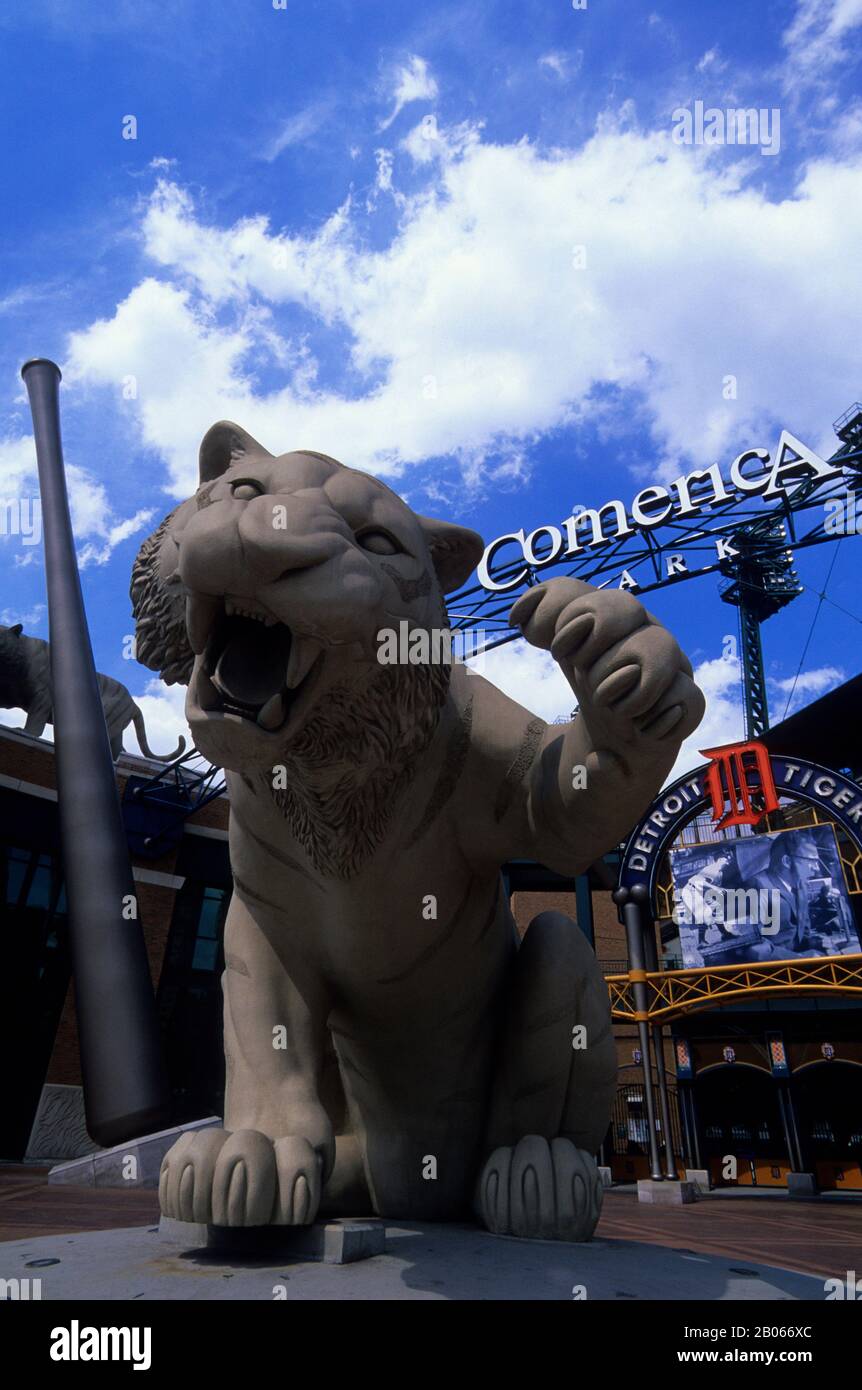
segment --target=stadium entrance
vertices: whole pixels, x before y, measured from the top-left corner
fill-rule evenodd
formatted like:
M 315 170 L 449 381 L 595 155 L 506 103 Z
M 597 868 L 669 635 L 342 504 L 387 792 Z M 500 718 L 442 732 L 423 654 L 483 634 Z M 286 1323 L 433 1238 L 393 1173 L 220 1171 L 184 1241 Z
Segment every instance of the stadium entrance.
M 783 1114 L 775 1085 L 768 1073 L 746 1064 L 723 1063 L 704 1072 L 698 1078 L 694 1088 L 695 1112 L 699 1118 L 702 1166 L 708 1169 L 712 1186 L 785 1186 L 788 1172 L 795 1167 L 790 1158 Z
M 862 1189 L 862 1047 L 859 1024 L 862 992 L 862 789 L 852 776 L 751 742 L 710 750 L 711 762 L 663 791 L 633 830 L 622 856 L 615 899 L 627 932 L 628 971 L 608 976 L 614 1019 L 636 1024 L 639 1036 L 637 1085 L 629 1075 L 621 1083 L 611 1165 L 616 1177 L 669 1177 L 695 1170 L 713 1186 L 800 1186 Z M 671 1025 L 671 1073 L 668 1077 L 665 1025 Z

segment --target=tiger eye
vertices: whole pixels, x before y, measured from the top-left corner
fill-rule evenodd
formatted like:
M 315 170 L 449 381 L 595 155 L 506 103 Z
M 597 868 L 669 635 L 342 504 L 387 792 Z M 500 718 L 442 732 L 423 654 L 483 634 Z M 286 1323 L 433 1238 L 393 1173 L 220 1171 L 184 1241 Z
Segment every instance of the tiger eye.
M 379 531 L 371 531 L 359 536 L 358 540 L 363 549 L 378 555 L 392 556 L 398 553 L 398 547 L 386 533 Z
M 253 500 L 254 498 L 263 494 L 263 490 L 257 483 L 250 481 L 242 481 L 233 485 L 232 492 L 233 497 L 238 500 Z

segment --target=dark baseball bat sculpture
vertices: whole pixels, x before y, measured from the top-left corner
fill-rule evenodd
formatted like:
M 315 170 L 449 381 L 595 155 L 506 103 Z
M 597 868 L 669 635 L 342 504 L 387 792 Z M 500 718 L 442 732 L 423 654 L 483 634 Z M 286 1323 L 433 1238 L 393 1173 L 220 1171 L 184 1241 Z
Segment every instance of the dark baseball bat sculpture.
M 168 1124 L 169 1096 L 161 1061 L 153 992 L 104 715 L 100 697 L 75 554 L 61 444 L 58 391 L 61 373 L 54 362 L 36 358 L 22 367 L 33 419 L 40 486 L 48 599 L 57 789 L 87 1130 L 95 1142 L 108 1147 Z

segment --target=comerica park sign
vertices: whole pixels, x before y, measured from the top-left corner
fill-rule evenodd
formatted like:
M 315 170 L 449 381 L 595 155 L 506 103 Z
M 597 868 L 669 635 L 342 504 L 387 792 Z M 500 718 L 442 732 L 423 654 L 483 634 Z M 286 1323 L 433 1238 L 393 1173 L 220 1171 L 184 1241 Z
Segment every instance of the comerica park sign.
M 726 477 L 717 464 L 682 475 L 666 486 L 652 485 L 640 489 L 627 508 L 621 499 L 613 499 L 598 508 L 585 508 L 557 525 L 541 525 L 528 534 L 521 530 L 500 536 L 489 544 L 476 570 L 481 587 L 493 592 L 514 589 L 523 583 L 532 567 L 541 567 L 596 549 L 675 520 L 686 519 L 715 504 L 732 501 L 735 494 L 773 499 L 783 493 L 789 494 L 803 482 L 817 482 L 842 474 L 841 464 L 825 461 L 785 429 L 781 434 L 774 456 L 763 448 L 749 448 L 733 459 Z M 730 560 L 738 553 L 729 538 L 717 535 L 714 541 L 718 561 Z M 637 590 L 637 581 L 624 569 L 618 587 Z M 505 566 L 506 573 L 494 575 L 491 568 L 494 561 Z M 513 573 L 508 572 L 514 563 L 517 567 Z

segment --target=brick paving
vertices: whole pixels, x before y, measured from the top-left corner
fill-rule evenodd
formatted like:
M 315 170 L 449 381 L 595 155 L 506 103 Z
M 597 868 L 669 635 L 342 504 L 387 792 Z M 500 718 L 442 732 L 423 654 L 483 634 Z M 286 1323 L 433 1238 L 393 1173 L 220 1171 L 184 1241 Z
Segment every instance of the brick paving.
M 159 1216 L 158 1193 L 150 1190 L 97 1189 L 62 1185 L 48 1186 L 46 1168 L 0 1167 L 0 1242 L 53 1234 L 67 1234 L 132 1226 L 157 1224 Z
M 711 1198 L 683 1207 L 658 1207 L 638 1202 L 634 1194 L 606 1192 L 597 1236 L 647 1242 L 693 1253 L 729 1256 L 740 1262 L 752 1261 L 825 1277 L 843 1277 L 849 1269 L 862 1278 L 862 1203 L 788 1201 L 785 1197 Z
M 657 1207 L 638 1203 L 633 1193 L 607 1192 L 597 1234 L 599 1238 L 644 1242 L 686 1252 L 732 1257 L 742 1268 L 749 1261 L 827 1277 L 842 1277 L 850 1269 L 862 1278 L 862 1203 L 788 1202 L 786 1198 L 711 1199 L 681 1208 Z M 0 1167 L 0 1242 L 37 1236 L 155 1225 L 159 1215 L 156 1192 L 47 1185 L 47 1168 Z

